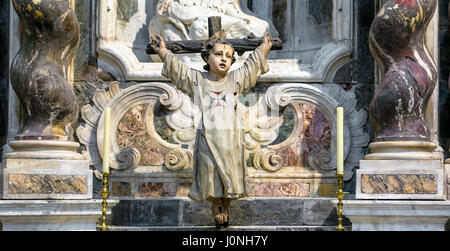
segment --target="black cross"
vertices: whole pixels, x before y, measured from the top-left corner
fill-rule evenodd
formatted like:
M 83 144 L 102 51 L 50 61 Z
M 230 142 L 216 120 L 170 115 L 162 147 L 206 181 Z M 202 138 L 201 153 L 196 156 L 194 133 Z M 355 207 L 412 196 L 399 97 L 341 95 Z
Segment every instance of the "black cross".
M 171 52 L 176 54 L 189 53 L 196 53 L 200 52 L 204 44 L 205 40 L 181 40 L 179 41 L 172 41 L 166 42 L 166 46 Z M 247 51 L 252 51 L 256 49 L 262 42 L 262 38 L 255 37 L 253 33 L 248 37 L 243 39 L 226 39 L 233 47 L 236 52 L 240 55 Z M 209 37 L 210 37 L 221 30 L 221 17 L 217 16 L 208 18 L 208 27 Z M 273 44 L 271 50 L 283 50 L 283 42 L 278 38 L 272 38 L 272 42 Z M 147 54 L 156 54 L 156 52 L 152 49 L 150 43 L 146 49 Z

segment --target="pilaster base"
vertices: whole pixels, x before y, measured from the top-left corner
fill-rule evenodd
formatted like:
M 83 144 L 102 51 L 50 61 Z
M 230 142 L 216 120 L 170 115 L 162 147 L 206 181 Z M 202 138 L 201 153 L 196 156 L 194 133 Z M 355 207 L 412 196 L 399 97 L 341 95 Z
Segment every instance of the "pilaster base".
M 0 220 L 3 231 L 96 231 L 97 223 L 99 222 L 102 212 L 102 200 L 13 200 L 0 200 Z M 107 215 L 111 213 L 111 208 L 117 204 L 118 200 L 108 200 L 108 208 Z
M 441 166 L 440 160 L 360 160 L 360 168 L 356 173 L 356 199 L 379 199 L 396 200 L 403 199 L 426 200 L 444 200 L 444 172 Z
M 450 218 L 450 201 L 391 201 L 363 200 L 344 200 L 344 215 L 349 218 L 352 223 L 352 231 L 445 231 L 445 224 Z
M 79 143 L 67 141 L 35 140 L 19 140 L 9 142 L 9 145 L 14 151 L 5 155 L 3 174 L 3 199 L 92 199 L 93 186 L 93 174 L 89 167 L 89 161 L 76 151 L 79 146 Z
M 50 160 L 28 159 L 6 159 L 5 168 L 3 171 L 3 199 L 92 199 L 93 186 L 93 177 L 92 170 L 89 169 L 89 161 L 85 160 Z

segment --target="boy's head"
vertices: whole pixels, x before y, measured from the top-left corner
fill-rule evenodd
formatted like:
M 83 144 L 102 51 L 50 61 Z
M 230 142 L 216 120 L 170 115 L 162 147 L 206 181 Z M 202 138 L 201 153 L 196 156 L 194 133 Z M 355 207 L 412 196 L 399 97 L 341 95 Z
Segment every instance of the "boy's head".
M 214 39 L 207 42 L 205 46 L 202 48 L 201 55 L 202 59 L 208 64 L 204 66 L 205 70 L 210 72 L 216 75 L 223 76 L 227 73 L 231 66 L 236 60 L 234 54 L 234 50 L 231 44 L 224 40 L 220 39 Z

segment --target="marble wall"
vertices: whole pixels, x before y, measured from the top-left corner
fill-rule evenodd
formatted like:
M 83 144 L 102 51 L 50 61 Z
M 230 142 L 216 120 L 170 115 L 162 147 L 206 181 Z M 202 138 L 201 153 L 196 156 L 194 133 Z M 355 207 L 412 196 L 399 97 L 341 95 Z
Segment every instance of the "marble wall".
M 323 0 L 319 1 L 304 0 L 300 1 L 286 0 L 268 1 L 263 4 L 251 0 L 241 2 L 258 17 L 271 20 L 280 37 L 285 41 L 285 52 L 271 52 L 271 58 L 282 62 L 291 52 L 297 51 L 289 57 L 299 58 L 302 51 L 318 51 L 322 45 L 327 44 L 334 34 L 336 40 L 350 42 L 341 48 L 327 46 L 330 52 L 349 48 L 344 57 L 338 59 L 338 64 L 325 67 L 326 76 L 302 79 L 297 76 L 282 81 L 338 83 L 345 92 L 356 92 L 355 110 L 365 110 L 370 102 L 373 83 L 373 62 L 368 49 L 367 38 L 374 7 L 372 1 L 356 1 L 353 7 L 353 20 L 346 19 L 332 28 L 330 23 L 334 16 L 331 2 L 343 5 L 342 1 Z M 98 46 L 96 34 L 99 34 L 99 0 L 75 1 L 75 8 L 81 28 L 81 43 L 74 61 L 74 69 L 73 84 L 80 108 L 87 104 L 92 104 L 94 94 L 99 90 L 107 90 L 112 81 L 119 80 L 122 89 L 137 84 L 123 79 L 109 68 L 99 64 Z M 148 42 L 148 25 L 157 1 L 136 1 L 118 1 L 116 11 L 118 24 L 116 28 L 123 31 L 121 39 L 130 40 L 132 51 L 139 63 L 152 60 L 143 52 Z M 278 152 L 285 168 L 309 168 L 307 155 L 316 145 L 329 151 L 330 145 L 330 125 L 321 115 L 321 111 L 314 111 L 307 115 L 301 137 L 288 148 Z M 142 133 L 144 129 L 142 119 L 139 114 L 145 107 L 133 107 L 121 121 L 116 135 L 120 147 L 136 146 L 142 154 L 141 166 L 162 166 L 165 153 Z M 255 196 L 268 195 L 298 196 L 305 197 L 322 195 L 327 196 L 332 194 L 334 181 L 331 176 L 320 183 L 321 178 L 313 179 L 308 183 L 297 180 L 269 183 L 267 178 L 256 180 L 253 185 Z M 163 179 L 155 180 L 143 177 L 135 183 L 130 183 L 129 177 L 116 180 L 111 189 L 118 195 L 131 196 L 136 193 L 137 197 L 172 196 L 186 193 L 189 182 L 183 175 L 182 179 L 169 182 Z M 157 128 L 161 137 L 170 142 L 170 133 L 163 119 L 155 119 L 155 123 L 161 123 Z M 136 34 L 127 38 L 127 23 L 142 21 L 143 25 L 135 27 Z M 307 68 L 316 66 L 311 57 L 305 55 L 302 63 L 307 66 L 299 71 L 307 73 Z M 301 26 L 295 26 L 298 22 L 311 25 L 307 26 L 309 32 L 302 32 Z M 353 191 L 352 178 L 346 182 L 346 191 Z M 289 132 L 289 120 L 287 119 L 284 126 L 279 130 Z M 80 113 L 78 121 L 80 125 L 87 123 Z M 273 82 L 273 76 L 263 79 L 263 82 Z M 294 6 L 297 11 L 301 10 L 307 12 L 302 14 L 291 10 Z M 342 34 L 353 34 L 351 41 Z M 300 152 L 295 148 L 301 145 L 305 152 Z M 320 54 L 316 56 L 324 59 L 327 53 Z M 370 129 L 366 125 L 364 133 L 370 133 Z M 86 146 L 82 146 L 80 152 L 86 151 Z M 96 180 L 96 190 L 101 187 Z M 316 49 L 310 50 L 312 45 L 318 46 Z M 322 34 L 321 39 L 317 38 L 317 34 Z M 316 109 L 312 106 L 309 110 Z
M 285 43 L 284 51 L 279 52 L 273 51 L 270 56 L 273 71 L 263 81 L 260 92 L 264 93 L 266 87 L 281 81 L 340 84 L 324 92 L 340 86 L 344 92 L 355 93 L 356 97 L 351 97 L 349 109 L 356 112 L 347 116 L 360 118 L 364 125 L 367 118 L 362 116 L 368 96 L 366 86 L 370 86 L 370 77 L 357 75 L 358 71 L 370 76 L 370 64 L 361 64 L 366 59 L 367 54 L 356 57 L 360 51 L 366 50 L 363 38 L 360 42 L 357 35 L 350 39 L 353 32 L 364 33 L 364 31 L 351 27 L 354 21 L 350 19 L 352 8 L 341 1 L 331 0 L 312 1 L 306 0 L 299 1 L 288 0 L 284 1 L 269 1 L 262 3 L 254 1 L 241 1 L 243 10 L 270 21 Z M 91 14 L 97 12 L 101 13 L 101 1 L 76 1 L 76 11 L 79 16 L 82 40 L 79 51 L 75 59 L 74 87 L 81 106 L 91 104 L 94 96 L 103 89 L 107 91 L 112 81 L 119 80 L 122 90 L 141 82 L 159 80 L 156 76 L 159 71 L 157 64 L 153 64 L 144 51 L 148 42 L 148 25 L 154 11 L 156 1 L 118 1 L 113 10 L 115 26 L 109 28 L 116 30 L 105 33 L 105 27 L 111 26 L 108 17 Z M 314 158 L 308 157 L 313 152 L 333 152 L 332 125 L 317 107 L 305 104 L 302 108 L 304 119 L 301 133 L 287 146 L 275 153 L 281 157 L 283 172 L 265 175 L 262 170 L 252 174 L 252 196 L 259 197 L 310 197 L 334 195 L 334 173 L 329 170 L 313 168 Z M 189 170 L 177 174 L 164 171 L 164 163 L 167 153 L 146 133 L 144 112 L 147 108 L 145 104 L 132 107 L 119 122 L 116 134 L 118 147 L 122 150 L 134 146 L 140 153 L 140 163 L 136 169 L 118 172 L 116 178 L 112 178 L 112 195 L 122 198 L 148 198 L 186 195 L 190 185 Z M 166 111 L 159 109 L 155 114 L 154 122 L 155 128 L 160 137 L 170 143 L 176 143 L 171 137 L 171 129 L 165 122 Z M 282 143 L 291 133 L 294 120 L 298 115 L 288 107 L 285 111 L 283 124 L 279 129 L 279 137 L 271 145 Z M 358 156 L 365 144 L 363 139 L 358 147 L 349 155 Z M 340 91 L 334 90 L 331 95 L 340 102 L 345 102 L 343 96 L 339 96 Z M 296 72 L 294 76 L 286 78 L 284 73 L 277 73 L 278 69 Z M 255 169 L 252 161 L 253 155 L 248 153 L 247 165 L 249 169 Z M 87 116 L 82 113 L 79 119 L 79 125 L 85 125 Z M 349 169 L 356 167 L 359 157 L 353 157 Z M 353 189 L 351 175 L 347 177 L 348 191 Z M 100 43 L 94 43 L 93 34 L 99 34 Z M 366 5 L 354 5 L 355 9 L 369 9 Z M 128 72 L 121 72 L 124 66 L 134 72 L 127 76 Z M 80 152 L 89 152 L 87 145 L 83 145 Z M 117 48 L 123 48 L 122 53 L 110 53 Z M 106 92 L 106 102 L 112 97 Z M 125 61 L 134 57 L 138 61 Z M 358 79 L 364 79 L 365 83 L 358 83 Z M 339 16 L 343 11 L 347 15 Z M 97 181 L 96 189 L 100 188 Z M 369 65 L 362 69 L 362 65 Z M 132 82 L 135 78 L 138 82 Z

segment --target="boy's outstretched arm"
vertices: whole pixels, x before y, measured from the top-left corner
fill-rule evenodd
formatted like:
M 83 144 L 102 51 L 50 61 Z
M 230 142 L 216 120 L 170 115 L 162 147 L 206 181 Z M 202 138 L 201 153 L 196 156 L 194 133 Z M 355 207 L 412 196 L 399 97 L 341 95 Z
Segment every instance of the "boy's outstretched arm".
M 164 41 L 160 35 L 155 35 L 155 37 L 151 37 L 151 47 L 159 56 L 163 63 L 165 60 L 165 58 L 167 54 L 167 50 L 166 45 Z
M 268 32 L 267 31 L 264 35 L 263 40 L 260 46 L 264 55 L 264 56 L 266 59 L 271 49 L 273 44 L 272 39 L 272 38 Z

